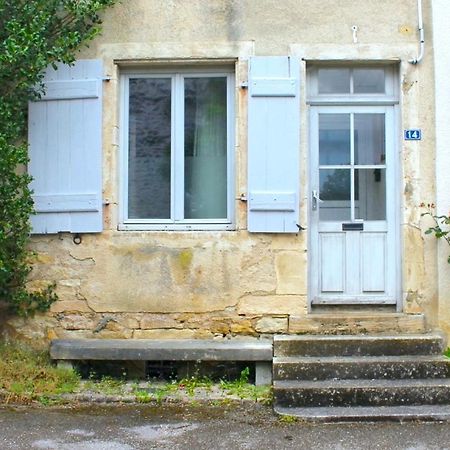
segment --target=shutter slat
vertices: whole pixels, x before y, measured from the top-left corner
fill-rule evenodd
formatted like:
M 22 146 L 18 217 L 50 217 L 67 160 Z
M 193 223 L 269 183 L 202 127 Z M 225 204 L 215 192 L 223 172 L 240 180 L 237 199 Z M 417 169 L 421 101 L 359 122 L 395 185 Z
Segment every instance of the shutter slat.
M 98 87 L 98 80 L 70 80 L 66 81 L 51 81 L 46 83 L 46 92 L 44 96 L 42 96 L 41 101 L 60 100 L 95 98 L 99 97 Z
M 57 70 L 49 68 L 44 79 L 47 87 L 47 93 L 41 100 L 29 104 L 29 134 L 30 154 L 29 173 L 34 177 L 31 185 L 34 195 L 36 214 L 31 217 L 32 233 L 83 232 L 102 232 L 102 91 L 103 68 L 101 60 L 78 60 L 73 66 L 59 65 Z
M 299 146 L 300 124 L 299 80 L 300 68 L 298 59 L 289 57 L 252 57 L 249 64 L 248 149 L 248 230 L 252 232 L 292 233 L 298 232 L 299 200 Z
M 37 213 L 52 212 L 95 212 L 100 210 L 101 206 L 101 200 L 96 193 L 90 194 L 71 194 L 65 195 L 61 194 L 57 195 L 33 195 L 35 209 Z

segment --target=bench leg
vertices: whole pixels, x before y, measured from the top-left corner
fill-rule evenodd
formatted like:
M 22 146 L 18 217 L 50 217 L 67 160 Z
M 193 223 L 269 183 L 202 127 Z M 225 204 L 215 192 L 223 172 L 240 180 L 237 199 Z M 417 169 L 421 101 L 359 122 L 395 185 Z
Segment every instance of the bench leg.
M 262 385 L 272 385 L 272 362 L 263 361 L 265 362 L 255 362 L 255 385 L 259 386 Z
M 57 367 L 61 369 L 70 370 L 74 370 L 74 366 L 72 361 L 70 360 L 57 360 Z

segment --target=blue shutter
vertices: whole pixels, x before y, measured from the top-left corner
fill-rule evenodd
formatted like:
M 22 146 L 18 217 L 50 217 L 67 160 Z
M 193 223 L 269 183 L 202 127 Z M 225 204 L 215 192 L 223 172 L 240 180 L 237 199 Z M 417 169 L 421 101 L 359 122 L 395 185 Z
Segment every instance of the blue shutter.
M 249 64 L 248 136 L 248 231 L 253 232 L 292 233 L 298 232 L 299 202 L 299 137 L 300 128 L 299 81 L 300 67 L 298 58 L 286 57 L 251 57 Z
M 30 161 L 28 169 L 33 178 L 32 185 L 36 214 L 31 217 L 32 233 L 78 232 L 82 233 L 102 231 L 102 79 L 103 75 L 102 62 L 98 60 L 79 60 L 72 66 L 59 64 L 57 70 L 49 68 L 45 74 L 46 94 L 39 101 L 31 102 L 29 106 L 29 143 Z

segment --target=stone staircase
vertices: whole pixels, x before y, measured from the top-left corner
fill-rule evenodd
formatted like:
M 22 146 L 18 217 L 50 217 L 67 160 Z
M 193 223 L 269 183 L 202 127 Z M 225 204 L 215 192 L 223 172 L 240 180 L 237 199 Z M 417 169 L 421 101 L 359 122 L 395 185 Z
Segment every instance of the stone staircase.
M 280 414 L 296 416 L 304 420 L 327 421 L 384 420 L 450 420 L 450 360 L 442 355 L 447 343 L 441 333 L 434 333 L 382 335 L 307 335 L 275 336 L 274 341 L 273 380 L 275 411 Z

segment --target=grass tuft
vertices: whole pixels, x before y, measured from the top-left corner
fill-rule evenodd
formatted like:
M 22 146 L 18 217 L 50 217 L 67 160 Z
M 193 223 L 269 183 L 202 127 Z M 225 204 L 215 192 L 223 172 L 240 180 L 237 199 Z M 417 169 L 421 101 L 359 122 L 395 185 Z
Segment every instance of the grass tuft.
M 80 379 L 79 375 L 71 370 L 59 368 L 53 366 L 48 353 L 44 351 L 37 351 L 33 349 L 22 345 L 9 343 L 0 343 L 0 395 L 6 403 L 13 402 L 28 403 L 34 401 L 38 401 L 44 404 L 48 403 L 51 396 L 61 394 L 73 392 L 78 387 Z

